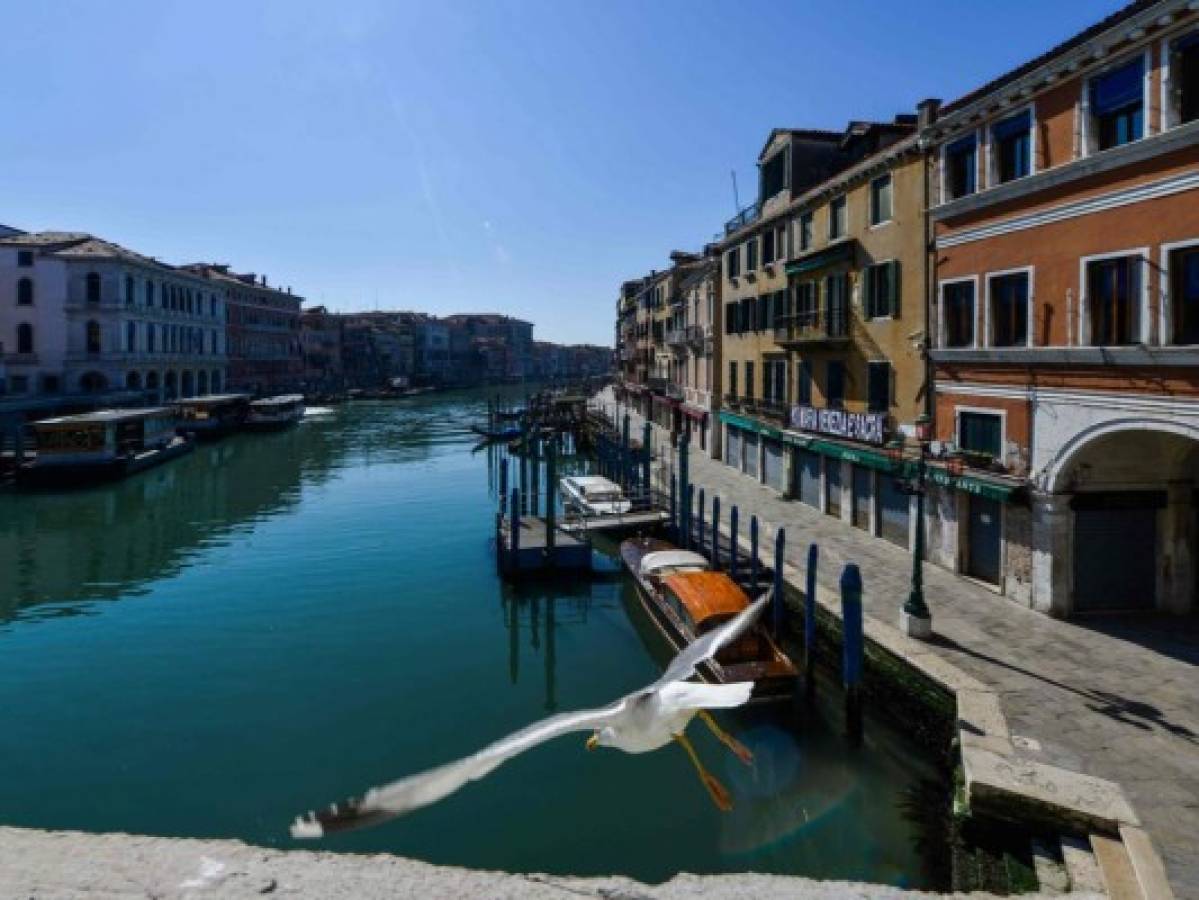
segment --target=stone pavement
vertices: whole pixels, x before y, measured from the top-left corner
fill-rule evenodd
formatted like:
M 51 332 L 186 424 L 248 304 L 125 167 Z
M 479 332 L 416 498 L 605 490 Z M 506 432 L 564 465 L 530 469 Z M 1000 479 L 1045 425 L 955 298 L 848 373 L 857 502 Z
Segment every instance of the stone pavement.
M 1199 899 L 1199 618 L 1152 617 L 1058 621 L 1014 603 L 985 586 L 930 564 L 925 566 L 925 596 L 933 612 L 934 651 L 998 693 L 1017 747 L 1028 759 L 1111 780 L 1122 785 L 1158 849 L 1177 897 Z M 910 587 L 911 554 L 796 501 L 784 501 L 776 492 L 695 449 L 690 455 L 691 481 L 710 498 L 720 495 L 724 521 L 731 503 L 740 506 L 742 536 L 747 534 L 749 516 L 756 513 L 763 528 L 762 547 L 773 547 L 774 527 L 785 527 L 788 562 L 802 569 L 810 541 L 820 547 L 818 581 L 823 589 L 835 591 L 842 567 L 852 561 L 860 567 L 864 584 L 863 601 L 866 614 L 894 626 Z M 662 430 L 655 427 L 655 445 L 669 449 Z M 634 434 L 640 435 L 642 422 L 634 415 Z

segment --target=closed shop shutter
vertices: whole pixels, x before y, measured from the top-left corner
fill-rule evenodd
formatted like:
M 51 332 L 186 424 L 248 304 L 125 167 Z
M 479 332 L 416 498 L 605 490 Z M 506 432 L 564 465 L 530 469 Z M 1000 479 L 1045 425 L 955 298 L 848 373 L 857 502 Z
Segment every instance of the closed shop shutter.
M 870 527 L 870 508 L 873 501 L 872 470 L 861 466 L 853 466 L 853 495 L 852 524 L 856 527 L 868 531 Z
M 728 465 L 737 469 L 741 469 L 741 431 L 730 425 L 727 429 L 727 436 L 725 450 L 725 460 Z
M 832 516 L 840 518 L 841 512 L 842 482 L 842 462 L 837 459 L 829 458 L 826 463 L 825 472 L 826 496 L 826 513 Z
M 781 493 L 786 490 L 784 475 L 783 455 L 784 451 L 781 442 L 766 438 L 764 442 L 765 454 L 765 466 L 764 479 L 766 484 Z
M 1074 503 L 1074 605 L 1077 612 L 1143 609 L 1151 609 L 1155 606 L 1157 523 L 1158 511 L 1165 503 L 1164 492 L 1127 492 L 1122 493 L 1083 494 L 1076 497 Z
M 820 501 L 820 456 L 809 451 L 796 449 L 795 465 L 798 481 L 798 495 L 801 502 L 819 509 Z
M 896 545 L 905 548 L 909 547 L 909 522 L 910 504 L 908 496 L 900 491 L 893 476 L 881 472 L 877 481 L 879 493 L 880 536 Z
M 743 437 L 745 448 L 744 452 L 745 466 L 744 471 L 748 474 L 756 478 L 759 474 L 759 436 L 750 432 L 745 432 Z

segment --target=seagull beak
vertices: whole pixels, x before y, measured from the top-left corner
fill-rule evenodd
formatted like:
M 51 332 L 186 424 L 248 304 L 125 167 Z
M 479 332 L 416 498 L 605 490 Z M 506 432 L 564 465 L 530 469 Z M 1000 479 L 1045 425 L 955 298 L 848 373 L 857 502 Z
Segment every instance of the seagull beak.
M 589 751 L 594 751 L 599 745 L 598 736 L 594 734 L 588 738 L 586 742 L 586 749 Z

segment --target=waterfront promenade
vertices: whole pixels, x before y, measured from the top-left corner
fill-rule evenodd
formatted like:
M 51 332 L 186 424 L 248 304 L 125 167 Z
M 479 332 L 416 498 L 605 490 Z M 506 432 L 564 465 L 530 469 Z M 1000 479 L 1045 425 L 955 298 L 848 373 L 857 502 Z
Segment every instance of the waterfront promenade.
M 932 610 L 935 636 L 929 649 L 998 692 L 1018 752 L 1027 759 L 1115 781 L 1123 787 L 1163 858 L 1175 894 L 1199 899 L 1199 630 L 1194 619 L 1144 617 L 1059 621 L 1019 606 L 986 587 L 930 564 L 925 566 L 925 595 Z M 784 500 L 777 493 L 698 451 L 690 453 L 691 481 L 710 497 L 720 495 L 723 509 L 739 505 L 745 535 L 750 514 L 756 514 L 764 527 L 762 547 L 771 547 L 776 526 L 787 529 L 787 561 L 802 570 L 809 542 L 820 545 L 819 586 L 833 596 L 843 566 L 850 561 L 860 566 L 864 584 L 863 601 L 866 615 L 894 627 L 910 586 L 911 554 L 797 502 Z M 666 431 L 654 426 L 655 446 L 670 451 Z M 632 413 L 633 432 L 639 434 L 644 420 Z M 608 411 L 614 408 L 610 391 L 602 395 Z

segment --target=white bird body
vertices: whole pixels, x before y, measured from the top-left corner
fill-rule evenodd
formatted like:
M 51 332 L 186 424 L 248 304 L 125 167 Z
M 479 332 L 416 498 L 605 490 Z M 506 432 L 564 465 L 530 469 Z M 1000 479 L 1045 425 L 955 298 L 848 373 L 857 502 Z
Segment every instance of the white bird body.
M 769 594 L 762 596 L 736 616 L 689 645 L 673 659 L 659 680 L 603 708 L 565 713 L 544 719 L 492 744 L 470 756 L 368 791 L 361 797 L 296 819 L 290 830 L 294 838 L 315 838 L 332 831 L 363 827 L 391 819 L 444 798 L 472 780 L 481 779 L 510 758 L 546 741 L 571 732 L 592 731 L 595 744 L 633 753 L 649 753 L 683 737 L 683 733 L 692 718 L 706 709 L 739 707 L 749 701 L 754 682 L 712 685 L 688 681 L 699 665 L 750 628 L 769 599 Z M 683 744 L 693 754 L 689 744 Z

